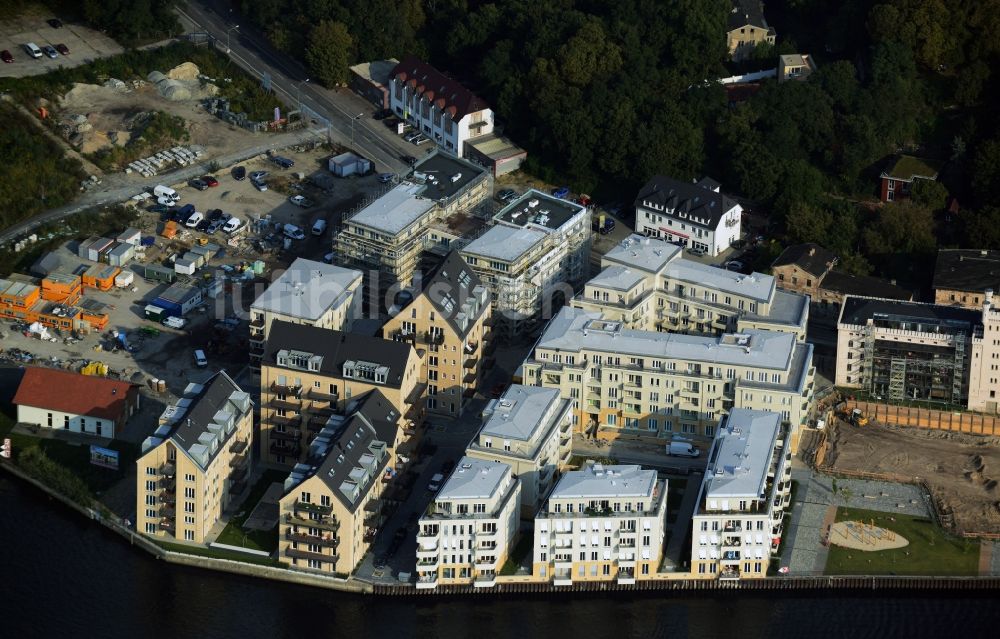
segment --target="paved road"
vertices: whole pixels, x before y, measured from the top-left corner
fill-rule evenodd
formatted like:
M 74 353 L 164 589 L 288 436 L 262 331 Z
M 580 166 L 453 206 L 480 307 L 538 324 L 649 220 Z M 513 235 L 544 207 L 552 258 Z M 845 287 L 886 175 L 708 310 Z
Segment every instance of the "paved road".
M 393 172 L 399 172 L 407 168 L 400 159 L 401 155 L 420 155 L 414 146 L 409 145 L 370 117 L 375 109 L 373 105 L 348 91 L 329 90 L 308 81 L 309 73 L 300 63 L 288 56 L 275 51 L 266 42 L 265 38 L 251 26 L 249 20 L 240 16 L 222 2 L 205 0 L 189 3 L 182 9 L 176 9 L 182 21 L 191 31 L 206 32 L 215 37 L 223 51 L 229 46 L 229 56 L 242 67 L 258 77 L 269 76 L 272 88 L 287 98 L 287 104 L 293 109 L 300 104 L 329 121 L 331 128 L 364 155 L 376 161 L 380 170 L 387 169 Z M 229 29 L 239 24 L 239 29 Z
M 124 201 L 141 192 L 145 186 L 153 183 L 170 184 L 182 182 L 209 172 L 209 164 L 214 161 L 223 166 L 228 166 L 262 154 L 268 151 L 311 140 L 325 134 L 321 131 L 311 130 L 301 130 L 291 133 L 261 136 L 261 143 L 224 156 L 207 158 L 200 164 L 187 166 L 170 173 L 165 173 L 146 179 L 141 183 L 134 183 L 122 186 L 118 185 L 110 185 L 104 188 L 89 191 L 70 204 L 43 212 L 3 231 L 0 235 L 0 245 L 14 240 L 44 224 L 53 222 L 86 209 Z
M 707 464 L 707 456 L 703 453 L 699 458 L 689 458 L 666 456 L 664 447 L 629 441 L 617 440 L 609 444 L 600 445 L 593 440 L 585 438 L 577 434 L 573 436 L 572 449 L 574 455 L 601 457 L 613 457 L 620 463 L 638 464 L 649 468 L 670 471 L 674 474 L 688 474 L 693 471 L 703 472 Z

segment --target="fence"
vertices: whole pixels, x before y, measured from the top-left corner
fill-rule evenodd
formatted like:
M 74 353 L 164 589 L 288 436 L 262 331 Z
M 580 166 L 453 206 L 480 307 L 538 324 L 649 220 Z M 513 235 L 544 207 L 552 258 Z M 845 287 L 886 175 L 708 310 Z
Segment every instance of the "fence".
M 979 435 L 1000 435 L 1000 417 L 972 412 L 955 412 L 885 404 L 865 401 L 848 400 L 848 410 L 859 409 L 870 419 L 879 422 L 896 425 L 942 430 Z

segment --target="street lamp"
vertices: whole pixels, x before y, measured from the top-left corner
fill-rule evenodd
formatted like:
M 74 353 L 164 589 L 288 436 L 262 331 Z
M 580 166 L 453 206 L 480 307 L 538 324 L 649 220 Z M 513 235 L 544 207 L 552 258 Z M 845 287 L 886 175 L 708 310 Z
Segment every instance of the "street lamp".
M 352 118 L 352 124 L 351 128 L 352 136 L 352 148 L 355 143 L 355 122 L 359 119 L 364 116 L 364 113 L 360 113 Z
M 231 31 L 239 28 L 239 25 L 234 25 L 228 29 L 226 33 L 227 39 L 227 46 L 226 53 L 228 54 L 230 51 L 230 41 Z
M 298 109 L 300 113 L 300 119 L 302 116 L 302 110 L 301 91 L 302 85 L 308 83 L 311 79 L 307 78 L 301 82 L 297 84 L 297 99 Z

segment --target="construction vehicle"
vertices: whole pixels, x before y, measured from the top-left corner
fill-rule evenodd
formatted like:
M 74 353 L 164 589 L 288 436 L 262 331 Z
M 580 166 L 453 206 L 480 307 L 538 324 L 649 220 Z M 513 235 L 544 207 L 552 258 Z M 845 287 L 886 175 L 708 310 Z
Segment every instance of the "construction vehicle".
M 849 421 L 853 425 L 857 427 L 863 427 L 868 425 L 869 421 L 867 417 L 863 414 L 861 410 L 856 408 L 852 410 Z

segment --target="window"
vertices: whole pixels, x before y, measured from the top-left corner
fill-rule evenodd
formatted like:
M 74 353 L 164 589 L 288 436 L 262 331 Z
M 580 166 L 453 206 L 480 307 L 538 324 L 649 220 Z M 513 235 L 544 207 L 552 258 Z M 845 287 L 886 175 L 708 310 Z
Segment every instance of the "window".
M 190 541 L 194 541 L 194 531 L 192 530 L 185 530 L 184 532 L 184 536 L 185 540 Z

